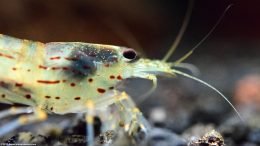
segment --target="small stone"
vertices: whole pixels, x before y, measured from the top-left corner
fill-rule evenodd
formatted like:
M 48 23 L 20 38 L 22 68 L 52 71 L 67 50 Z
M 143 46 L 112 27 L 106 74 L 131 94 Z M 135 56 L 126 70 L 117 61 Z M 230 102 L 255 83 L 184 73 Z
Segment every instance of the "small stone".
M 221 134 L 214 130 L 211 131 L 207 133 L 202 137 L 194 141 L 192 141 L 187 145 L 190 146 L 224 146 L 225 144 L 224 145 L 224 140 Z

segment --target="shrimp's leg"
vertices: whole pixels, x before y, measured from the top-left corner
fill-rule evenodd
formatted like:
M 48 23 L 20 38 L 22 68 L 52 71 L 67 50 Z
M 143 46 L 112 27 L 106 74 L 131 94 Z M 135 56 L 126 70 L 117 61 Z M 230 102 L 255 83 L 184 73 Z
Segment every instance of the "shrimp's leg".
M 116 135 L 120 135 L 119 132 L 121 132 L 122 129 L 119 129 L 118 123 L 120 123 L 117 121 L 120 121 L 118 115 L 114 109 L 114 106 L 110 107 L 105 109 L 107 110 L 102 110 L 98 115 L 100 119 L 102 124 L 101 126 L 100 133 L 97 139 L 97 142 L 105 146 L 110 146 L 111 142 L 113 142 L 113 141 L 116 136 Z
M 107 107 L 113 105 L 111 104 L 115 103 L 115 99 L 114 96 L 118 96 L 114 93 L 116 92 L 110 92 L 94 100 L 88 100 L 86 103 L 86 108 L 87 110 L 85 116 L 85 120 L 87 124 L 87 128 L 86 130 L 87 136 L 86 141 L 87 139 L 87 146 L 92 146 L 95 144 L 95 140 L 94 121 L 94 116 L 98 115 L 101 116 L 102 126 L 102 134 L 105 133 L 106 133 L 109 131 L 115 130 L 113 124 L 114 124 L 116 120 L 113 116 L 112 118 L 107 115 L 110 115 L 109 111 L 100 111 L 96 109 L 103 109 Z M 101 140 L 100 143 L 107 143 L 111 140 L 104 140 L 106 141 Z
M 86 103 L 87 113 L 85 114 L 85 118 L 87 123 L 87 127 L 86 131 L 87 135 L 87 146 L 94 146 L 94 123 L 95 109 L 95 105 L 93 101 L 92 100 L 88 100 Z
M 119 113 L 121 118 L 122 118 L 120 122 L 121 124 L 124 128 L 127 133 L 127 134 L 134 142 L 138 143 L 144 141 L 148 133 L 148 132 L 151 128 L 151 127 L 140 111 L 136 106 L 132 99 L 124 92 L 121 92 L 121 93 L 116 96 L 115 95 L 116 100 L 115 104 L 116 104 Z
M 2 119 L 6 117 L 15 115 L 20 114 L 27 113 L 31 113 L 33 112 L 33 108 L 29 107 L 17 107 L 19 108 L 15 107 L 11 107 L 11 108 L 4 110 L 0 112 L 0 119 Z
M 4 125 L 0 127 L 0 136 L 2 136 L 21 126 L 36 122 L 42 121 L 46 119 L 47 118 L 47 114 L 45 112 L 38 108 L 34 109 L 30 108 L 12 108 L 1 112 L 0 114 L 0 118 L 3 118 L 8 116 L 13 115 L 24 113 L 34 113 L 30 115 L 23 115 L 19 117 L 18 118 L 11 121 L 7 124 Z
M 136 106 L 134 102 L 132 101 L 131 97 L 124 92 L 116 91 L 117 90 L 114 91 L 109 93 L 95 100 L 95 107 L 97 108 L 109 106 L 113 108 L 112 112 L 113 112 L 112 117 L 109 116 L 101 118 L 103 124 L 102 125 L 102 132 L 106 133 L 112 131 L 116 131 L 117 133 L 122 130 L 124 132 L 125 132 L 130 139 L 131 140 L 136 143 L 140 143 L 140 142 L 145 140 L 146 137 L 148 132 L 151 128 L 151 127 L 142 114 Z M 106 139 L 104 143 L 108 142 L 112 139 Z M 104 112 L 103 114 L 109 112 L 107 111 L 102 111 Z M 113 137 L 109 137 L 112 138 L 113 140 Z

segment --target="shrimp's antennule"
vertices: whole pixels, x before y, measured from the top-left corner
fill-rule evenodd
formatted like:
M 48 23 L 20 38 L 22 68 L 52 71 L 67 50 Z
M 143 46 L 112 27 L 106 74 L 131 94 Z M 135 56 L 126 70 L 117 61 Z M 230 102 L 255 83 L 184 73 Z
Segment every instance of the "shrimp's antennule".
M 186 59 L 192 54 L 194 50 L 200 46 L 212 33 L 220 23 L 226 14 L 229 9 L 234 5 L 232 4 L 230 4 L 224 11 L 218 20 L 209 32 L 204 36 L 200 42 L 196 44 L 193 48 L 179 59 L 177 61 L 176 60 L 174 64 L 178 64 L 182 62 Z
M 163 58 L 162 61 L 166 62 L 174 52 L 179 44 L 185 32 L 189 22 L 192 12 L 194 1 L 195 0 L 190 0 L 189 3 L 189 5 L 186 13 L 181 27 L 175 40 L 169 50 Z
M 243 121 L 244 121 L 242 117 L 238 111 L 234 106 L 228 99 L 227 97 L 223 95 L 220 91 L 208 83 L 191 75 L 185 73 L 177 70 L 174 70 L 173 68 L 172 72 L 179 75 L 189 78 L 203 84 L 204 85 L 210 88 L 216 92 L 225 100 L 226 100 L 226 101 L 232 108 L 236 113 L 242 122 Z

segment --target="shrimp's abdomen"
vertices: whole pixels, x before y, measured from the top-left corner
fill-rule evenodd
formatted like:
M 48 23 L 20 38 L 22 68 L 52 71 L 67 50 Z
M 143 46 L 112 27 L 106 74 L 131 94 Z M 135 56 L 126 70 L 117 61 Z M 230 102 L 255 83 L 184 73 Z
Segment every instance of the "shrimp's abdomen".
M 1 65 L 0 74 L 0 102 L 11 103 L 20 103 L 28 105 L 34 105 L 35 101 L 31 99 L 31 94 L 33 89 L 30 87 L 34 85 L 29 85 L 30 81 L 35 79 L 38 72 L 35 68 L 35 64 L 43 62 L 44 54 L 44 44 L 39 42 L 35 42 L 27 40 L 23 40 L 3 35 L 0 35 L 0 67 Z

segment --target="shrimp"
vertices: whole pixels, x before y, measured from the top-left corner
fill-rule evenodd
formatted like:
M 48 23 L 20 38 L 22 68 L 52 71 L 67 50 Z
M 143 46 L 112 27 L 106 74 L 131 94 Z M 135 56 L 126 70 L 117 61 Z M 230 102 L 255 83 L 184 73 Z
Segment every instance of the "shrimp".
M 129 124 L 135 125 L 135 121 L 144 121 L 140 111 L 135 106 L 133 102 L 126 93 L 114 90 L 116 84 L 124 79 L 135 76 L 143 71 L 134 72 L 134 68 L 139 68 L 139 63 L 135 62 L 136 52 L 132 49 L 122 47 L 106 45 L 92 44 L 76 42 L 56 42 L 44 44 L 39 42 L 18 39 L 1 34 L 0 39 L 0 63 L 2 68 L 0 72 L 1 83 L 0 94 L 1 95 L 0 102 L 5 103 L 18 103 L 27 105 L 33 108 L 36 114 L 29 117 L 22 116 L 16 121 L 10 123 L 0 128 L 0 136 L 4 135 L 8 131 L 26 123 L 43 120 L 47 118 L 45 112 L 58 114 L 77 113 L 88 113 L 86 119 L 88 124 L 93 124 L 93 117 L 97 111 L 101 111 L 111 104 L 115 103 L 124 116 L 123 121 L 117 121 L 129 128 L 127 130 L 132 135 L 131 130 L 137 130 Z M 29 112 L 32 109 L 13 109 L 0 113 L 0 118 L 13 114 Z M 89 135 L 93 135 L 93 131 L 92 126 L 88 126 Z M 129 113 L 134 116 L 128 117 Z M 93 136 L 90 140 L 93 141 Z
M 222 96 L 232 107 L 240 117 L 239 113 L 235 108 L 223 94 L 215 88 L 207 83 L 195 77 L 173 68 L 176 66 L 191 54 L 195 47 L 183 57 L 175 62 L 167 62 L 168 56 L 162 60 L 153 60 L 145 58 L 139 58 L 137 53 L 134 49 L 125 47 L 77 42 L 59 42 L 43 43 L 19 39 L 4 35 L 0 35 L 0 64 L 2 69 L 0 71 L 0 102 L 10 104 L 17 103 L 30 106 L 25 108 L 13 108 L 0 112 L 0 119 L 12 115 L 23 113 L 34 113 L 29 115 L 24 115 L 8 123 L 0 128 L 0 137 L 11 131 L 23 125 L 45 120 L 48 114 L 84 113 L 87 124 L 87 141 L 89 146 L 94 145 L 94 140 L 93 117 L 96 115 L 103 115 L 105 125 L 103 131 L 115 131 L 122 130 L 128 134 L 128 136 L 136 142 L 144 140 L 144 135 L 147 136 L 151 127 L 128 94 L 116 90 L 116 85 L 125 79 L 135 77 L 147 79 L 152 81 L 155 89 L 157 82 L 157 75 L 172 77 L 176 77 L 176 75 L 181 75 L 201 83 L 212 89 Z M 112 105 L 115 106 L 119 117 L 112 119 L 107 116 L 107 108 Z

